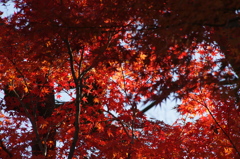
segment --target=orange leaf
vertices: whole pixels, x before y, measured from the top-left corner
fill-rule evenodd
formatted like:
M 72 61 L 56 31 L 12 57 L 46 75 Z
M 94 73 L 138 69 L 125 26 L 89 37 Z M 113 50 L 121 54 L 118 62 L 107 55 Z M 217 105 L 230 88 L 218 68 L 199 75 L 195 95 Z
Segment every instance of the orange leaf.
M 14 90 L 14 87 L 10 85 L 8 88 L 10 91 Z
M 87 103 L 88 102 L 86 97 L 83 97 L 82 100 L 83 101 Z

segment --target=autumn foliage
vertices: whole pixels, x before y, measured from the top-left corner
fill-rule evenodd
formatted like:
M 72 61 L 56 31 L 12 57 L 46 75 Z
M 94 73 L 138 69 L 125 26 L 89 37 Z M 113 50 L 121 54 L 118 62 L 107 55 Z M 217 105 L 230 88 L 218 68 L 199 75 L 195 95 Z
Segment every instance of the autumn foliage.
M 151 159 L 160 158 L 240 158 L 240 152 L 240 57 L 240 3 L 236 1 L 177 0 L 81 0 L 77 1 L 63 0 L 13 0 L 16 10 L 14 14 L 8 17 L 0 19 L 0 88 L 2 92 L 0 119 L 0 158 L 110 158 L 126 158 L 130 159 L 141 158 Z M 159 106 L 169 98 L 182 102 L 175 108 L 181 115 L 175 123 L 170 125 L 160 121 L 147 118 L 145 112 L 155 106 Z M 70 100 L 64 102 L 63 92 Z M 8 1 L 2 1 L 3 5 Z

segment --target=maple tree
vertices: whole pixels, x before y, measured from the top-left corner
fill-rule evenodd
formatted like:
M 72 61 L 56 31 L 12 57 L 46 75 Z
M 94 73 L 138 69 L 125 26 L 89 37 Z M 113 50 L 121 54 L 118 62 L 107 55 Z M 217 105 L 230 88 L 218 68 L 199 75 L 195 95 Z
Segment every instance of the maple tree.
M 149 1 L 141 0 L 82 0 L 78 1 L 62 0 L 14 0 L 16 11 L 12 16 L 0 19 L 0 88 L 5 92 L 1 103 L 0 140 L 0 154 L 2 158 L 136 158 L 238 158 L 240 154 L 240 120 L 239 82 L 240 71 L 239 64 L 240 16 L 240 4 L 236 1 L 206 1 L 184 0 L 180 1 L 168 0 L 155 0 Z M 181 116 L 172 126 L 161 121 L 149 120 L 144 113 L 153 107 L 158 105 L 171 97 L 182 102 L 176 108 Z M 67 102 L 61 102 L 61 92 L 65 92 L 72 100 Z M 144 110 L 138 110 L 141 104 L 145 104 Z

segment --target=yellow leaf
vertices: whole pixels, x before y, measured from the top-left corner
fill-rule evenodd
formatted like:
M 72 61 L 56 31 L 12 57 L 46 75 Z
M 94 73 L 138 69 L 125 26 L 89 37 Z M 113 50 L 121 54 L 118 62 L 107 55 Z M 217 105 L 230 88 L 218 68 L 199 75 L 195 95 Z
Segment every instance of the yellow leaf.
M 148 56 L 142 53 L 140 55 L 140 59 L 144 60 L 144 59 Z

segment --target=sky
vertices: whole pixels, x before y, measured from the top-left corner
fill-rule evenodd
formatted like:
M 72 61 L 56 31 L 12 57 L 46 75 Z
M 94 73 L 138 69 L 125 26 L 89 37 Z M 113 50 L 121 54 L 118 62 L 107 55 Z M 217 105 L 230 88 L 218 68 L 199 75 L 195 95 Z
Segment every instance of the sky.
M 178 103 L 174 101 L 171 98 L 166 101 L 162 103 L 161 102 L 161 106 L 159 105 L 153 108 L 146 112 L 147 117 L 150 119 L 155 119 L 164 121 L 167 124 L 172 125 L 179 117 L 179 113 L 174 109 L 173 109 Z M 14 13 L 14 7 L 13 3 L 8 3 L 4 6 L 0 5 L 0 11 L 4 12 L 3 13 L 1 17 L 5 17 L 9 16 Z M 67 96 L 68 95 L 62 93 L 62 100 L 67 101 L 71 99 Z M 2 99 L 3 95 L 3 92 L 0 92 L 0 96 Z M 139 109 L 141 110 L 145 107 L 143 106 L 139 106 Z
M 0 17 L 6 17 L 14 13 L 14 4 L 12 3 L 7 3 L 4 7 L 0 2 L 0 11 L 3 12 L 2 16 Z M 0 1 L 1 3 L 1 0 Z

